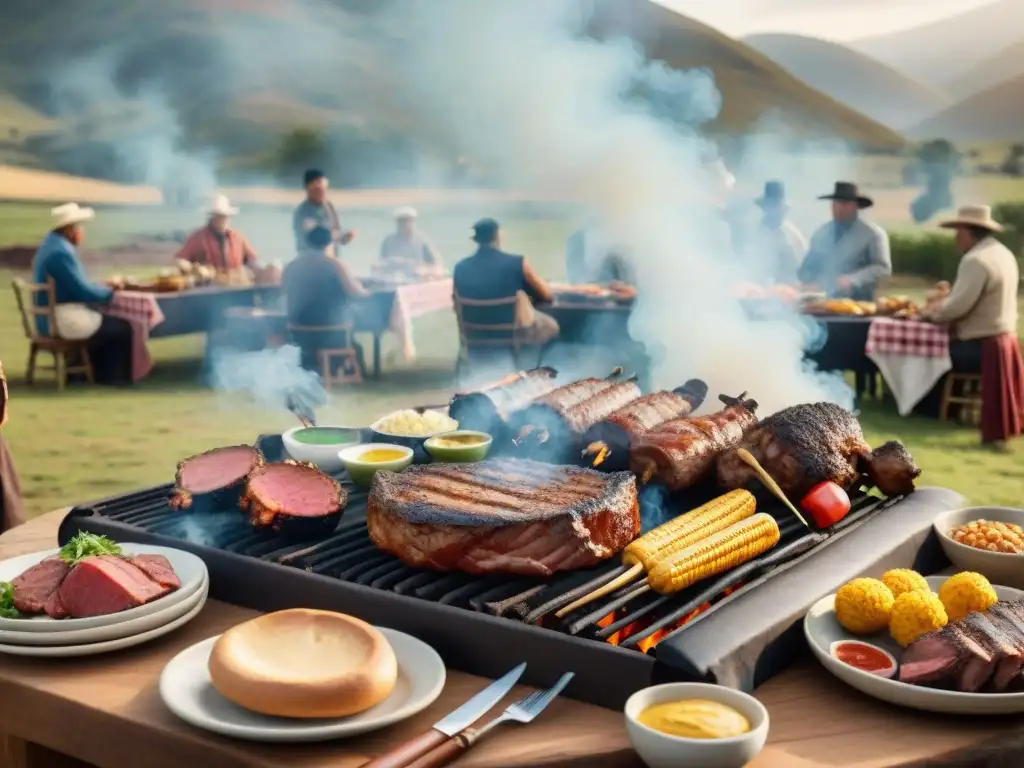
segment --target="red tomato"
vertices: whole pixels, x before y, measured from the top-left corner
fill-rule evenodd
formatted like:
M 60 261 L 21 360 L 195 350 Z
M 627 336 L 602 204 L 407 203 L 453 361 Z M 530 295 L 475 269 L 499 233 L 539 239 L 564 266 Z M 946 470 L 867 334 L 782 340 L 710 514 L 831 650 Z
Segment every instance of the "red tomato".
M 840 486 L 830 481 L 825 481 L 814 487 L 804 498 L 801 503 L 801 507 L 811 515 L 816 525 L 820 528 L 828 528 L 843 519 L 849 512 L 851 508 L 851 503 L 847 494 Z

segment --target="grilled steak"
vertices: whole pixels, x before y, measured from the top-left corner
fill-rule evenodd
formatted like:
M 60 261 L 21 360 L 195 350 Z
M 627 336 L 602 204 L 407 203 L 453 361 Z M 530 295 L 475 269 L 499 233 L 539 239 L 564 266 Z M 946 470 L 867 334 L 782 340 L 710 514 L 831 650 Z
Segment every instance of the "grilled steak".
M 154 581 L 140 569 L 121 557 L 106 555 L 86 558 L 77 563 L 64 580 L 59 589 L 59 598 L 68 616 L 82 618 L 115 613 L 145 604 L 164 596 L 173 590 Z
M 161 555 L 149 554 L 143 554 L 128 558 L 129 562 L 144 572 L 149 578 L 162 586 L 172 589 L 177 589 L 181 587 L 181 581 L 167 558 Z
M 494 460 L 472 465 L 426 465 L 409 468 L 400 473 L 376 473 L 368 499 L 367 528 L 375 545 L 413 567 L 424 567 L 442 571 L 456 570 L 476 574 L 501 573 L 547 576 L 558 571 L 589 567 L 619 552 L 639 533 L 640 523 L 636 483 L 629 473 L 605 474 L 586 469 L 522 460 Z
M 694 486 L 714 468 L 716 458 L 739 443 L 746 432 L 757 424 L 754 412 L 758 404 L 751 400 L 740 402 L 732 398 L 721 398 L 731 404 L 722 411 L 703 417 L 673 420 L 664 423 L 642 435 L 632 449 L 630 455 L 630 467 L 645 483 L 652 477 L 674 491 Z
M 532 401 L 549 393 L 555 389 L 556 370 L 549 367 L 542 367 L 516 373 L 474 392 L 459 393 L 454 396 L 449 407 L 449 415 L 459 423 L 461 429 L 477 430 L 490 433 L 497 439 L 507 431 L 507 421 L 511 413 L 527 406 Z
M 336 528 L 347 500 L 347 493 L 337 481 L 320 471 L 314 465 L 290 461 L 262 465 L 250 474 L 240 506 L 248 510 L 250 523 L 254 526 L 289 536 L 300 537 L 326 535 Z
M 744 448 L 750 452 L 790 498 L 797 502 L 816 485 L 829 480 L 848 490 L 857 484 L 865 472 L 882 493 L 890 496 L 910 492 L 920 471 L 901 444 L 894 442 L 885 444 L 873 453 L 865 441 L 859 423 L 852 413 L 835 404 L 823 402 L 793 406 L 778 412 L 763 420 L 745 436 L 738 446 L 722 455 L 716 464 L 719 484 L 728 489 L 742 488 L 758 478 L 754 470 L 739 458 L 736 448 Z
M 175 489 L 170 501 L 171 506 L 180 509 L 194 507 L 212 511 L 236 505 L 240 498 L 248 475 L 265 461 L 262 455 L 256 448 L 240 445 L 215 449 L 189 458 L 179 463 L 175 479 Z
M 11 581 L 14 607 L 23 614 L 31 615 L 43 613 L 49 600 L 67 576 L 70 568 L 59 556 L 53 555 L 31 567 Z

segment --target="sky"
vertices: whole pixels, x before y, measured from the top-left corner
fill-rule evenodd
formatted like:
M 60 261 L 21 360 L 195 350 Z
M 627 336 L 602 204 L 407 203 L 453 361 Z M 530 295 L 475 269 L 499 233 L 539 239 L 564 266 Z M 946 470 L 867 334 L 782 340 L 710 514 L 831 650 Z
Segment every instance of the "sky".
M 914 27 L 990 4 L 992 0 L 654 0 L 662 4 L 712 26 L 733 37 L 765 32 L 786 32 L 808 35 L 840 41 L 848 41 Z

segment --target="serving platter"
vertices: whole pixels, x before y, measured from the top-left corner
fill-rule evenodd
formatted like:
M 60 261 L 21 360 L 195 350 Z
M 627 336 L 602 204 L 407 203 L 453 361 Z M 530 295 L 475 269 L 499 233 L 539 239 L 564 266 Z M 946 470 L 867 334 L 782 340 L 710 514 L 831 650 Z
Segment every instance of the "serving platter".
M 830 652 L 831 643 L 841 640 L 862 640 L 882 647 L 899 660 L 903 649 L 885 633 L 866 637 L 858 637 L 846 631 L 835 618 L 833 594 L 819 600 L 806 614 L 804 622 L 804 633 L 812 652 L 829 672 L 852 687 L 874 698 L 903 707 L 948 714 L 975 715 L 1011 714 L 1024 712 L 1024 693 L 968 693 L 917 686 L 865 672 L 835 659 Z M 1000 602 L 1024 599 L 1024 591 L 1007 587 L 993 585 Z M 937 592 L 947 576 L 931 576 L 926 578 L 930 588 Z
M 159 692 L 162 700 L 171 712 L 190 725 L 225 736 L 252 741 L 290 743 L 315 742 L 357 735 L 384 727 L 413 716 L 430 705 L 441 695 L 446 679 L 446 669 L 440 655 L 430 646 L 413 636 L 383 627 L 377 627 L 394 650 L 398 664 L 398 681 L 390 696 L 383 702 L 359 714 L 336 719 L 296 719 L 267 716 L 246 710 L 220 695 L 212 685 L 208 669 L 210 654 L 219 636 L 207 639 L 182 651 L 165 666 L 159 681 Z
M 121 546 L 126 555 L 156 554 L 166 557 L 181 581 L 181 587 L 167 595 L 144 605 L 121 612 L 80 619 L 71 618 L 56 620 L 44 615 L 25 618 L 0 618 L 0 631 L 23 632 L 67 632 L 108 626 L 150 615 L 192 598 L 209 578 L 206 566 L 202 559 L 187 551 L 161 546 L 129 543 Z M 50 549 L 13 558 L 0 562 L 0 582 L 9 582 L 25 571 L 48 557 L 58 554 L 59 549 Z

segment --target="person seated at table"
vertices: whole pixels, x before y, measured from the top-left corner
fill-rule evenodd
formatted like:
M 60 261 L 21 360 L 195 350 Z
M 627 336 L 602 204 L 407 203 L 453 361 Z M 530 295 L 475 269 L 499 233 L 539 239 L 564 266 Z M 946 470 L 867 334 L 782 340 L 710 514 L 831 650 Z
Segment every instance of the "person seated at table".
M 315 169 L 305 171 L 303 179 L 307 197 L 295 210 L 293 216 L 293 232 L 295 237 L 297 253 L 301 253 L 307 246 L 306 238 L 311 231 L 318 227 L 325 227 L 332 235 L 332 245 L 331 252 L 336 256 L 340 255 L 340 246 L 347 245 L 355 236 L 355 231 L 342 230 L 337 212 L 327 196 L 329 181 L 322 171 Z
M 761 209 L 762 214 L 759 228 L 754 232 L 751 247 L 751 261 L 748 265 L 760 283 L 792 285 L 798 283 L 797 274 L 808 248 L 807 241 L 797 226 L 787 218 L 790 207 L 786 199 L 784 183 L 780 181 L 768 181 L 765 185 L 763 195 L 753 202 Z
M 381 243 L 379 270 L 386 272 L 398 272 L 416 276 L 436 275 L 443 272 L 443 264 L 439 252 L 421 233 L 417 227 L 417 211 L 411 207 L 400 207 L 393 212 L 397 230 L 386 236 Z
M 76 250 L 84 240 L 83 223 L 95 218 L 93 209 L 70 203 L 51 209 L 51 229 L 32 258 L 33 283 L 42 286 L 53 280 L 56 328 L 50 328 L 49 318 L 44 313 L 36 316 L 36 331 L 43 336 L 54 335 L 67 340 L 86 341 L 96 382 L 106 384 L 127 383 L 131 381 L 132 329 L 129 321 L 100 312 L 97 308 L 109 304 L 114 294 L 112 287 L 89 281 Z M 36 307 L 45 307 L 50 299 L 45 292 L 35 291 Z
M 307 234 L 305 246 L 298 256 L 285 267 L 282 282 L 289 325 L 310 328 L 326 328 L 353 323 L 353 300 L 367 298 L 370 294 L 344 261 L 333 256 L 334 236 L 329 228 L 316 227 Z M 302 363 L 307 369 L 320 371 L 316 351 L 352 346 L 356 349 L 361 369 L 364 365 L 362 348 L 347 333 L 339 331 L 303 331 L 292 332 L 293 338 L 302 350 Z
M 248 241 L 239 231 L 230 227 L 231 218 L 240 212 L 233 206 L 225 195 L 217 195 L 208 211 L 208 220 L 205 226 L 193 232 L 175 256 L 176 260 L 209 266 L 224 274 L 240 270 L 245 267 L 255 270 L 258 265 L 257 254 Z
M 4 439 L 2 431 L 0 431 L 0 534 L 24 522 L 20 488 L 20 481 L 14 466 L 12 457 Z M 8 415 L 8 390 L 2 364 L 0 361 L 0 430 L 6 422 Z
M 520 328 L 521 340 L 527 344 L 541 346 L 550 342 L 558 336 L 560 329 L 554 318 L 534 309 L 532 301 L 551 302 L 554 298 L 553 292 L 545 280 L 539 276 L 524 256 L 508 254 L 500 250 L 501 234 L 499 222 L 487 217 L 474 224 L 472 239 L 479 246 L 474 254 L 459 261 L 455 268 L 453 278 L 455 299 L 494 300 L 516 298 L 515 318 Z M 488 317 L 474 322 L 492 322 Z
M 614 253 L 602 235 L 596 220 L 592 219 L 570 236 L 566 244 L 566 272 L 568 281 L 575 285 L 592 283 L 605 284 L 634 284 L 634 277 L 626 259 Z
M 980 374 L 982 395 L 981 436 L 983 443 L 998 450 L 1006 449 L 1006 441 L 1024 433 L 1024 368 L 1017 331 L 1018 313 L 1019 266 L 1012 252 L 994 237 L 1003 227 L 993 219 L 989 206 L 965 206 L 960 209 L 956 217 L 942 223 L 942 227 L 955 230 L 955 243 L 962 256 L 953 286 L 939 285 L 938 293 L 922 312 L 923 318 L 950 326 L 950 352 L 954 372 Z M 936 400 L 942 387 L 941 382 L 929 397 Z
M 857 185 L 847 182 L 836 182 L 833 193 L 818 198 L 831 201 L 832 221 L 822 226 L 812 235 L 809 250 L 798 272 L 798 278 L 802 283 L 816 286 L 827 292 L 830 297 L 869 301 L 873 301 L 879 281 L 892 273 L 892 267 L 888 234 L 880 227 L 862 217 L 860 212 L 872 206 L 874 201 L 858 193 Z

